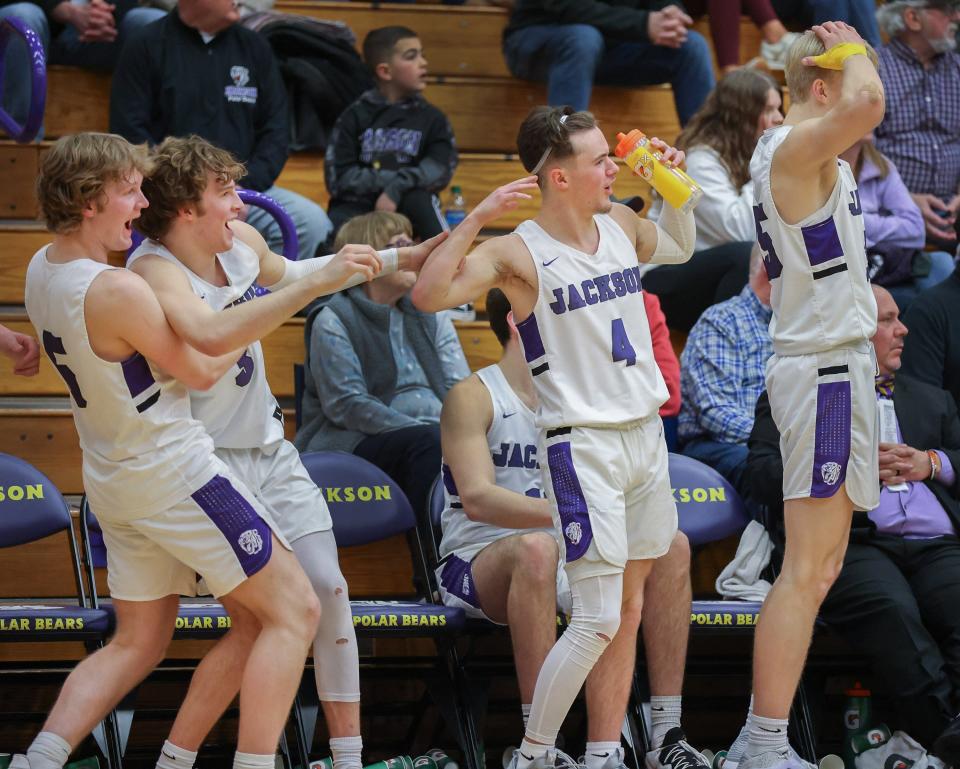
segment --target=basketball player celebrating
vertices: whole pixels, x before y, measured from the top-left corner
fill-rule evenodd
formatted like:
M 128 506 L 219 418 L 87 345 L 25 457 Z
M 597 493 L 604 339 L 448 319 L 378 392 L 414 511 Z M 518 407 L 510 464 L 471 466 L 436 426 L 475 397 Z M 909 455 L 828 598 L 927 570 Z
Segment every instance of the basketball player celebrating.
M 563 719 L 591 669 L 604 654 L 595 674 L 612 682 L 633 675 L 636 634 L 618 633 L 622 605 L 639 614 L 645 580 L 655 559 L 668 551 L 678 525 L 668 477 L 667 457 L 658 410 L 668 393 L 654 360 L 638 275 L 638 260 L 677 264 L 690 258 L 695 238 L 694 218 L 667 206 L 659 225 L 638 218 L 630 209 L 609 201 L 618 166 L 609 158 L 609 146 L 591 114 L 563 108 L 536 107 L 524 121 L 517 136 L 520 159 L 532 175 L 501 187 L 485 199 L 429 258 L 413 291 L 413 301 L 423 310 L 435 311 L 465 303 L 497 285 L 510 301 L 537 393 L 538 454 L 556 528 L 565 545 L 565 565 L 572 592 L 572 621 L 547 657 L 538 675 L 526 734 L 511 764 L 516 769 L 553 764 L 552 749 Z M 465 256 L 480 229 L 517 204 L 539 185 L 543 199 L 540 213 L 508 235 L 486 241 Z M 625 700 L 609 734 L 591 734 L 591 741 L 618 744 Z M 683 154 L 656 140 L 667 163 L 681 163 Z
M 323 619 L 313 645 L 317 688 L 329 729 L 335 769 L 361 769 L 359 661 L 347 586 L 339 568 L 331 518 L 322 493 L 310 478 L 292 444 L 284 439 L 281 411 L 268 386 L 259 337 L 271 331 L 304 305 L 321 285 L 324 293 L 365 280 L 369 275 L 358 271 L 347 284 L 338 275 L 335 255 L 293 263 L 270 251 L 260 233 L 236 219 L 243 208 L 234 183 L 245 172 L 230 154 L 195 136 L 167 139 L 152 152 L 152 169 L 144 181 L 144 191 L 151 203 L 136 224 L 149 238 L 132 255 L 127 265 L 146 280 L 153 289 L 175 333 L 193 347 L 212 353 L 239 343 L 248 345 L 235 366 L 206 391 L 190 390 L 191 411 L 212 436 L 217 455 L 252 490 L 277 523 L 309 577 L 322 605 Z M 204 737 L 234 697 L 248 650 L 241 637 L 215 660 L 198 668 L 157 765 L 161 769 L 190 769 Z M 417 268 L 440 237 L 418 246 L 375 252 L 368 246 L 346 246 L 342 252 L 357 251 L 384 262 L 380 275 L 399 269 Z M 272 290 L 270 296 L 254 299 L 258 282 Z M 292 293 L 293 300 L 276 301 Z
M 12 758 L 13 769 L 60 769 L 79 742 L 163 657 L 174 628 L 180 594 L 191 594 L 198 572 L 227 606 L 240 631 L 254 637 L 248 664 L 237 673 L 241 690 L 238 747 L 233 766 L 237 769 L 272 768 L 277 744 L 301 675 L 307 648 L 316 631 L 320 608 L 307 579 L 258 500 L 213 453 L 213 444 L 202 425 L 191 417 L 187 387 L 207 388 L 235 365 L 242 349 L 209 359 L 174 335 L 152 291 L 138 275 L 107 265 L 107 253 L 131 246 L 131 223 L 147 205 L 139 184 L 148 164 L 143 150 L 108 134 L 81 134 L 60 139 L 43 158 L 37 196 L 54 241 L 35 254 L 27 268 L 25 306 L 47 355 L 67 385 L 83 455 L 84 488 L 101 523 L 108 552 L 108 582 L 116 615 L 116 631 L 108 645 L 85 659 L 70 674 L 42 730 L 25 754 Z M 372 255 L 364 264 L 342 270 L 348 275 L 358 269 L 371 273 L 378 265 Z
M 842 566 L 853 509 L 870 510 L 878 505 L 875 364 L 870 342 L 876 327 L 876 304 L 866 276 L 864 225 L 856 183 L 848 164 L 836 156 L 874 128 L 884 115 L 884 97 L 874 54 L 850 25 L 828 22 L 805 33 L 788 52 L 786 77 L 793 103 L 782 126 L 765 131 L 752 158 L 757 236 L 772 285 L 770 330 L 775 353 L 767 365 L 766 379 L 772 412 L 781 435 L 786 546 L 782 571 L 763 605 L 756 630 L 754 665 L 754 701 L 741 742 L 746 744 L 740 769 L 799 765 L 799 760 L 787 743 L 787 716 L 802 671 L 817 611 Z

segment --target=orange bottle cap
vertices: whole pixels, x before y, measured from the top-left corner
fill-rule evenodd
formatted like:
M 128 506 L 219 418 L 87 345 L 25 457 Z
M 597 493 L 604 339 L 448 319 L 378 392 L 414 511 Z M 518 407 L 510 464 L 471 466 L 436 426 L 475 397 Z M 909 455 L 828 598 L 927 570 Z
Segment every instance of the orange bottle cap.
M 871 691 L 862 686 L 861 682 L 857 681 L 853 688 L 845 690 L 844 695 L 852 697 L 867 697 L 871 696 Z
M 618 133 L 617 136 L 618 144 L 614 150 L 614 154 L 621 159 L 627 156 L 637 142 L 646 136 L 638 129 L 632 129 L 628 134 Z

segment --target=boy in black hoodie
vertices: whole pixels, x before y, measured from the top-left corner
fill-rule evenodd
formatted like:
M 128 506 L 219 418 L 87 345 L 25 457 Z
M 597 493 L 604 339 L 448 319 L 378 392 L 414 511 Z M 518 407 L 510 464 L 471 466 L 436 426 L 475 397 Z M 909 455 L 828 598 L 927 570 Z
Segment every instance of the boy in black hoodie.
M 361 95 L 336 121 L 325 156 L 325 181 L 331 197 L 328 213 L 336 229 L 352 217 L 374 210 L 402 213 L 410 219 L 416 237 L 427 239 L 447 228 L 436 195 L 448 185 L 457 163 L 457 154 L 451 127 L 445 115 L 420 96 L 426 84 L 427 64 L 420 41 L 414 31 L 400 25 L 374 29 L 366 36 L 363 46 L 364 59 L 375 75 L 377 86 Z

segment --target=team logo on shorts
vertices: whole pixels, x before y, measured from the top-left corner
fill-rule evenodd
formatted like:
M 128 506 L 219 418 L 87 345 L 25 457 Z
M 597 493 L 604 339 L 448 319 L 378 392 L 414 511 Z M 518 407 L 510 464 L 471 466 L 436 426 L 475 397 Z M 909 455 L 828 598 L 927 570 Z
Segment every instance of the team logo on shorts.
M 836 484 L 839 480 L 841 469 L 839 464 L 835 462 L 826 462 L 821 467 L 821 474 L 824 483 L 831 486 Z
M 579 522 L 574 521 L 567 525 L 564 531 L 565 535 L 573 545 L 578 545 L 582 538 L 582 528 Z
M 471 593 L 471 582 L 469 574 L 464 574 L 462 581 L 461 589 L 464 596 L 469 596 Z
M 249 529 L 241 534 L 238 540 L 238 545 L 249 555 L 254 555 L 260 552 L 263 546 L 263 540 L 259 532 L 255 529 Z

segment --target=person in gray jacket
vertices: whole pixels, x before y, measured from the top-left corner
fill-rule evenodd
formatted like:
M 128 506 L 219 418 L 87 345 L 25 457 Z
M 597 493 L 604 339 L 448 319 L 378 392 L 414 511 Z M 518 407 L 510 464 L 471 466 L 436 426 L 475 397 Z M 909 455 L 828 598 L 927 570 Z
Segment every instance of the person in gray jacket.
M 407 296 L 417 277 L 414 272 L 400 271 L 340 293 L 306 320 L 308 336 L 302 423 L 294 442 L 300 451 L 335 450 L 350 452 L 379 466 L 399 484 L 418 514 L 425 509 L 428 492 L 441 464 L 439 420 L 443 400 L 450 387 L 471 373 L 451 321 L 446 315 L 418 311 Z M 378 248 L 409 246 L 412 226 L 407 218 L 397 213 L 373 212 L 352 219 L 340 229 L 336 243 L 363 243 Z

